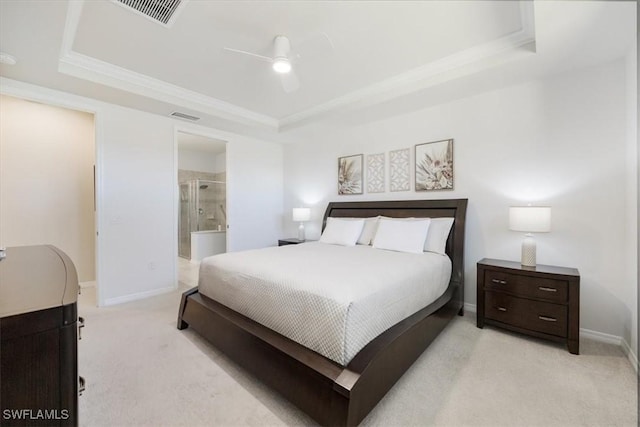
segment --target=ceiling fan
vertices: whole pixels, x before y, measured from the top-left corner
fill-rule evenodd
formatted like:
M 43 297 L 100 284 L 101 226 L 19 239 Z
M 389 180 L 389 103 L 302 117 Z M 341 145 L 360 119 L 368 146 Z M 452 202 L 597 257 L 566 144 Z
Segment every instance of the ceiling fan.
M 302 56 L 297 52 L 292 51 L 289 39 L 283 35 L 277 35 L 273 41 L 273 56 L 269 57 L 251 52 L 224 46 L 224 50 L 231 52 L 247 55 L 272 64 L 272 69 L 279 75 L 284 91 L 288 93 L 294 92 L 300 87 L 300 83 L 294 69 L 293 64 Z M 333 45 L 327 34 L 321 33 L 320 38 L 315 36 L 305 41 L 300 46 L 307 46 L 312 41 L 322 40 L 322 44 L 327 45 L 332 49 Z

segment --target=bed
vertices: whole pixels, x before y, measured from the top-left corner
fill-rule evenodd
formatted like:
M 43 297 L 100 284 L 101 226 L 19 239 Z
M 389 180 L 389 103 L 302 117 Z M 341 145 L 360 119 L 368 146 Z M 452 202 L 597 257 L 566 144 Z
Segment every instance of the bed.
M 300 408 L 322 425 L 357 425 L 370 411 L 443 329 L 456 314 L 462 315 L 464 282 L 464 267 L 463 260 L 466 199 L 428 200 L 367 202 L 341 202 L 329 203 L 323 220 L 323 230 L 328 218 L 366 218 L 380 215 L 393 218 L 450 217 L 455 219 L 446 243 L 446 252 L 450 260 L 450 278 L 443 294 L 430 304 L 387 328 L 360 348 L 356 346 L 354 354 L 323 355 L 295 341 L 284 334 L 257 322 L 224 304 L 225 297 L 215 295 L 216 299 L 206 296 L 196 287 L 183 294 L 178 315 L 178 329 L 192 328 L 233 360 Z M 286 250 L 282 247 L 270 250 Z

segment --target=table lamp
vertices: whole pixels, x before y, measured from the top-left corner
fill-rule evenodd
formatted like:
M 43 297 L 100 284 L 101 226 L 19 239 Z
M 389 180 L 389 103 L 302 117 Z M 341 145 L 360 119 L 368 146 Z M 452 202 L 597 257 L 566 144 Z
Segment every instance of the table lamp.
M 509 207 L 509 229 L 513 231 L 520 231 L 526 233 L 522 245 L 521 264 L 524 266 L 536 267 L 536 244 L 532 233 L 550 232 L 551 211 L 551 207 L 525 206 L 522 207 Z
M 311 214 L 310 208 L 293 208 L 293 221 L 297 221 L 301 223 L 298 228 L 298 241 L 305 241 L 305 237 L 304 222 L 310 220 L 310 212 Z

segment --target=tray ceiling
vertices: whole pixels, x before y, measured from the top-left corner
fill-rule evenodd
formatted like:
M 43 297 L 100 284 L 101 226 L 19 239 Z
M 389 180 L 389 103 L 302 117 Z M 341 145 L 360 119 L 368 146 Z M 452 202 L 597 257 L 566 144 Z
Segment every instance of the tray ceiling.
M 77 10 L 68 21 L 65 35 L 69 46 L 60 71 L 125 90 L 133 90 L 131 83 L 135 81 L 148 96 L 153 94 L 143 87 L 150 86 L 159 92 L 159 99 L 168 96 L 184 98 L 183 106 L 223 110 L 227 117 L 275 127 L 305 118 L 406 85 L 414 85 L 416 79 L 425 79 L 449 69 L 484 59 L 506 49 L 515 49 L 533 41 L 532 26 L 529 2 L 263 2 L 187 1 L 169 28 L 157 24 L 114 1 L 70 3 Z M 286 93 L 268 63 L 225 51 L 223 47 L 231 47 L 269 56 L 274 36 L 285 34 L 300 55 L 294 66 L 302 86 L 296 92 Z M 317 43 L 325 33 L 333 45 Z M 375 88 L 381 84 L 392 87 Z
M 183 0 L 168 25 L 160 24 L 114 1 L 31 1 L 5 0 L 0 3 L 0 50 L 18 57 L 17 65 L 0 64 L 0 76 L 168 116 L 175 111 L 202 118 L 197 123 L 225 130 L 281 140 L 295 140 L 295 132 L 284 132 L 327 118 L 360 117 L 366 119 L 389 116 L 543 76 L 625 57 L 636 37 L 635 2 L 429 1 L 226 1 Z M 301 56 L 293 65 L 301 83 L 299 90 L 286 94 L 269 63 L 222 50 L 225 46 L 270 56 L 274 36 L 284 34 Z M 323 33 L 330 38 L 333 48 L 321 43 Z

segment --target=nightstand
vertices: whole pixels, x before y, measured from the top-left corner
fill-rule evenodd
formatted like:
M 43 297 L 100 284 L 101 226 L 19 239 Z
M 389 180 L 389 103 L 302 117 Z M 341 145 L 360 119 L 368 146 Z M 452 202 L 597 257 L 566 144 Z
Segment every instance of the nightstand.
M 579 355 L 579 323 L 580 279 L 578 269 L 543 265 L 528 268 L 516 262 L 484 258 L 477 263 L 477 327 L 482 328 L 486 324 L 500 327 L 540 338 L 566 343 L 570 353 Z
M 282 239 L 278 240 L 278 246 L 293 245 L 305 242 L 309 240 L 301 241 L 296 238 L 289 238 L 287 239 Z

